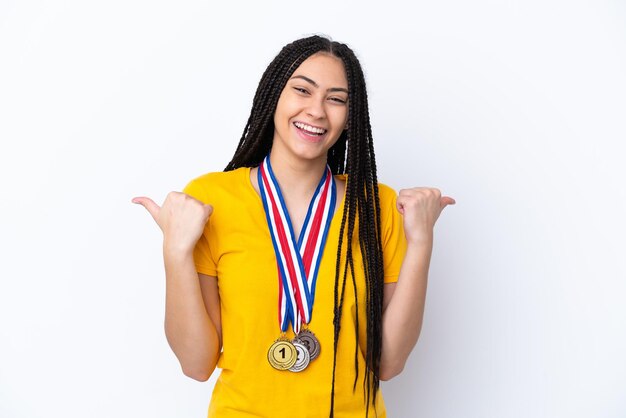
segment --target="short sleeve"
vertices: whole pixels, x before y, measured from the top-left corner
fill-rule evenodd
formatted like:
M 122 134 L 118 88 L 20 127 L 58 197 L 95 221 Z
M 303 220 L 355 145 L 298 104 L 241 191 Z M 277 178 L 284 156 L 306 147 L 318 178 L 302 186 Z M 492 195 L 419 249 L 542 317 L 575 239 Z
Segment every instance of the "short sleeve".
M 206 275 L 217 277 L 217 265 L 212 255 L 209 243 L 209 234 L 211 219 L 210 217 L 203 234 L 198 241 L 194 250 L 193 256 L 197 272 Z M 208 194 L 206 185 L 203 185 L 199 179 L 195 179 L 188 183 L 186 187 L 183 190 L 184 193 L 206 204 L 208 203 Z
M 404 232 L 402 216 L 398 210 L 396 204 L 397 196 L 394 190 L 385 185 L 379 184 L 379 193 L 381 209 L 381 228 L 383 255 L 384 273 L 384 283 L 391 283 L 397 282 L 403 260 L 406 252 L 407 245 Z

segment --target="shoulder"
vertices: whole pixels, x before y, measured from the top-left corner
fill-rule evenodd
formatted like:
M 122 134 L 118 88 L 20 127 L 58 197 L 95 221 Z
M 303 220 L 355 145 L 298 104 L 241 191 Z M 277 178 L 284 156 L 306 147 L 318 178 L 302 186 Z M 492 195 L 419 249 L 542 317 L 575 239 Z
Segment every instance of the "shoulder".
M 249 168 L 243 167 L 235 170 L 224 172 L 212 172 L 201 175 L 193 179 L 184 187 L 183 192 L 202 201 L 207 201 L 209 196 L 213 196 L 224 192 L 231 191 L 238 186 L 244 184 L 243 181 L 247 175 Z
M 396 219 L 399 215 L 397 208 L 397 192 L 391 187 L 380 182 L 378 185 L 379 190 L 380 212 L 381 225 L 383 230 L 392 227 L 396 223 Z
M 205 187 L 216 186 L 226 184 L 231 184 L 236 181 L 242 175 L 242 171 L 248 168 L 240 168 L 235 170 L 223 172 L 211 172 L 203 174 L 191 180 L 188 184 L 194 187 Z
M 391 205 L 395 206 L 396 199 L 399 194 L 393 188 L 383 183 L 378 182 L 378 193 L 380 202 L 382 207 L 383 206 Z M 334 176 L 338 181 L 346 182 L 348 178 L 348 174 L 338 174 Z
M 379 195 L 379 199 L 382 201 L 394 200 L 397 195 L 396 191 L 391 187 L 383 183 L 378 182 Z M 346 182 L 348 179 L 348 174 L 336 174 L 335 177 L 338 181 Z
M 378 183 L 379 193 L 379 198 L 381 202 L 385 202 L 394 201 L 394 203 L 397 196 L 397 192 L 391 187 L 387 185 L 382 183 Z

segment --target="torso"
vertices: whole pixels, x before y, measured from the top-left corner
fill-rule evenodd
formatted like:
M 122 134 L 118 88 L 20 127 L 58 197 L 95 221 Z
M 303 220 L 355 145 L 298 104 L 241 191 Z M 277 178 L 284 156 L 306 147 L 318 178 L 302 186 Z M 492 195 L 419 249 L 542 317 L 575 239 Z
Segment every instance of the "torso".
M 279 320 L 278 268 L 262 200 L 258 192 L 255 170 L 241 168 L 228 172 L 209 173 L 194 180 L 185 189 L 186 193 L 214 207 L 209 223 L 194 252 L 195 267 L 200 274 L 216 277 L 219 295 L 223 348 L 216 366 L 222 370 L 216 382 L 208 415 L 212 418 L 273 417 L 278 418 L 327 416 L 330 403 L 332 375 L 335 368 L 335 416 L 362 418 L 368 409 L 369 416 L 383 418 L 385 414 L 384 402 L 380 392 L 375 406 L 366 406 L 362 390 L 367 372 L 365 365 L 366 330 L 364 326 L 366 291 L 363 263 L 356 229 L 353 239 L 352 261 L 355 274 L 347 276 L 336 354 L 336 370 L 334 365 L 335 323 L 334 307 L 338 248 L 347 175 L 334 175 L 338 191 L 337 212 L 331 221 L 326 245 L 319 265 L 312 316 L 308 328 L 316 335 L 321 347 L 320 355 L 304 370 L 298 373 L 275 370 L 267 360 L 268 347 L 281 335 Z M 402 242 L 401 218 L 395 207 L 395 192 L 384 185 L 380 190 L 385 281 L 394 281 L 399 273 L 405 246 Z M 346 266 L 345 245 L 338 264 Z M 289 340 L 295 337 L 291 325 L 285 335 Z

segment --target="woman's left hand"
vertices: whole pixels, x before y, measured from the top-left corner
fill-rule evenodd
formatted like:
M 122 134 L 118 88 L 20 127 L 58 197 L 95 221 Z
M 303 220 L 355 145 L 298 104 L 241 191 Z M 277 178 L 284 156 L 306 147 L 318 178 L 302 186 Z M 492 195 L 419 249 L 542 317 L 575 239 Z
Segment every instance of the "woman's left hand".
M 418 187 L 414 188 L 400 190 L 397 200 L 397 209 L 403 215 L 403 219 L 405 234 L 408 244 L 417 244 L 432 243 L 433 232 L 434 226 L 443 209 L 448 205 L 456 204 L 453 198 L 446 196 L 442 196 L 440 190 L 434 188 Z

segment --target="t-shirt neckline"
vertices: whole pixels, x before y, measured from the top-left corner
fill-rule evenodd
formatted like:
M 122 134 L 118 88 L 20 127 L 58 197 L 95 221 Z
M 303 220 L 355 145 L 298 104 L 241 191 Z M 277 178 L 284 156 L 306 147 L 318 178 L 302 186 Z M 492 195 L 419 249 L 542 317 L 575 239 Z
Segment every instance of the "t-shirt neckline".
M 250 172 L 253 167 L 242 167 L 240 170 L 245 177 L 244 180 L 247 186 L 246 188 L 251 192 L 255 199 L 256 203 L 260 208 L 263 212 L 265 210 L 263 204 L 261 196 L 258 194 L 253 185 L 250 176 Z M 344 189 L 344 195 L 342 196 L 339 204 L 336 208 L 331 220 L 331 225 L 336 221 L 335 219 L 339 217 L 335 215 L 339 213 L 343 214 L 344 207 L 345 201 L 346 189 Z M 333 175 L 333 179 L 337 180 L 337 178 L 346 180 L 347 175 L 343 174 L 338 175 Z

